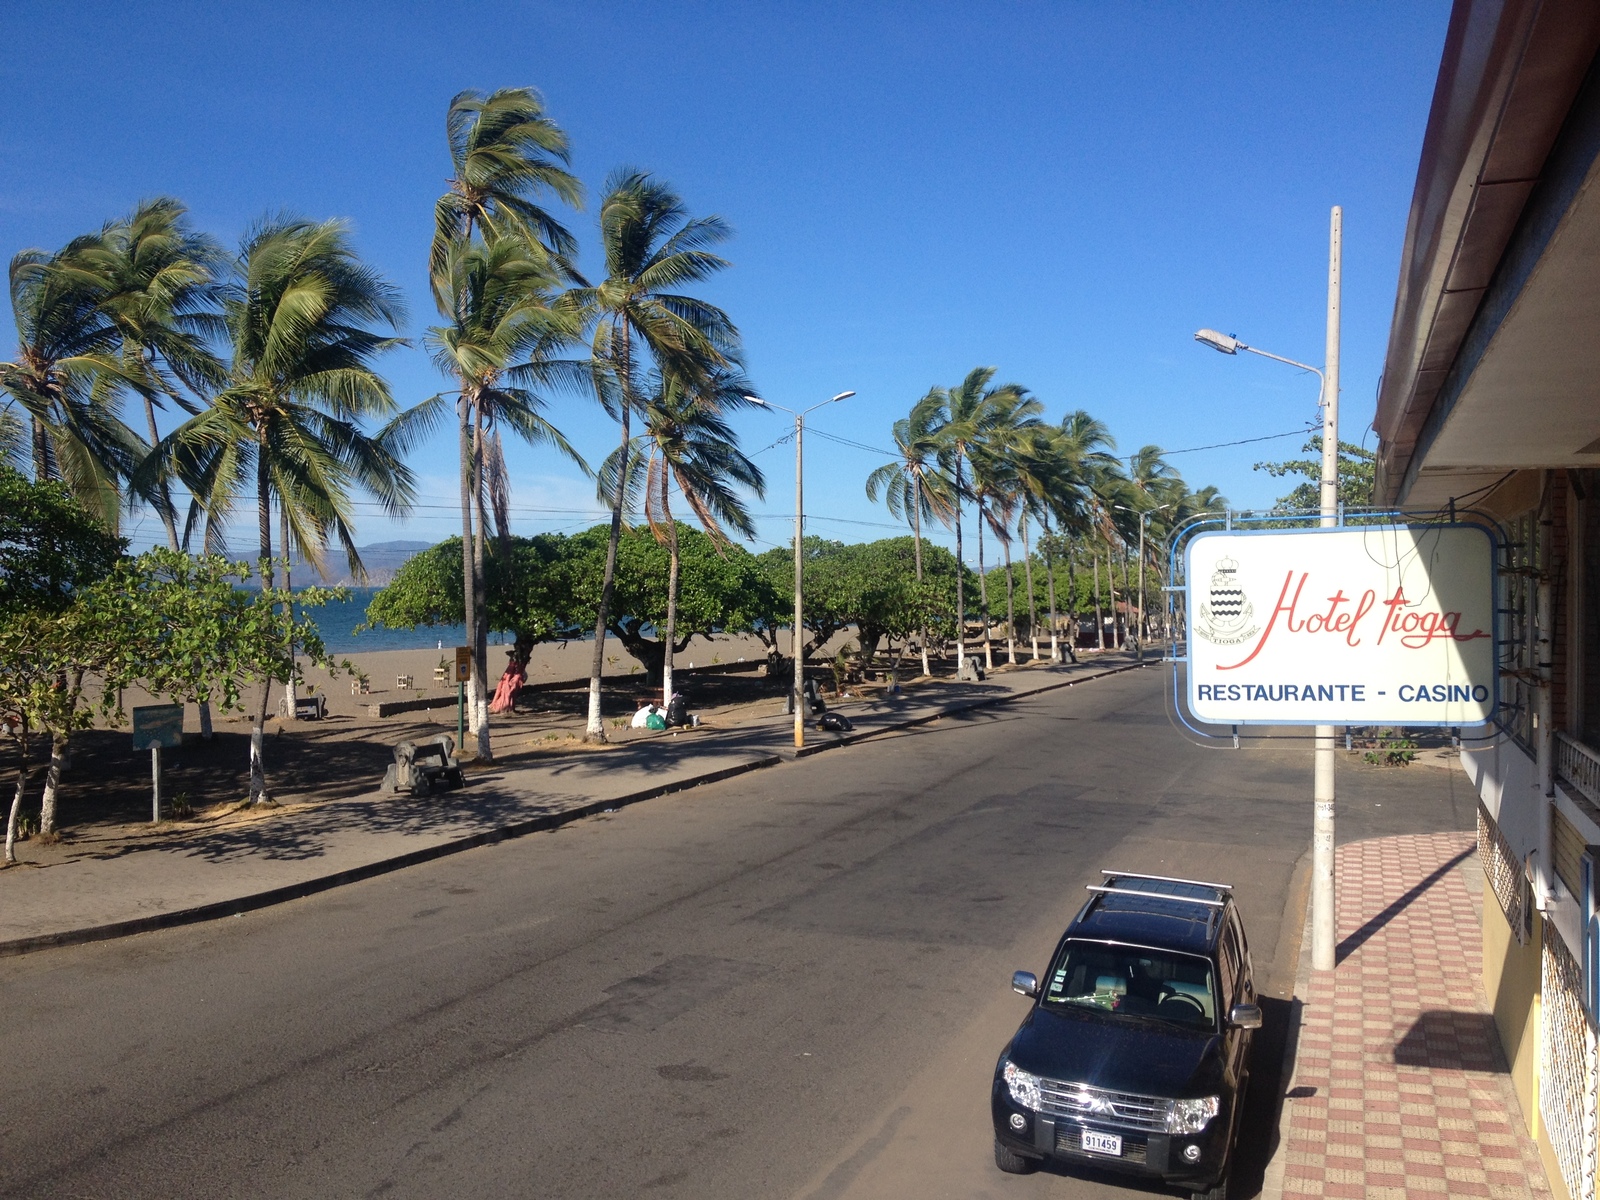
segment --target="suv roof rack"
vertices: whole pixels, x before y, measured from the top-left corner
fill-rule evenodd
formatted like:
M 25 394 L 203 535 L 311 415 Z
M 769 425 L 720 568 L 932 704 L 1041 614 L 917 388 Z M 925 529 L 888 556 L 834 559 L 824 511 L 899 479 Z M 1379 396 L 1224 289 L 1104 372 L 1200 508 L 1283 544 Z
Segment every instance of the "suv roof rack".
M 1223 893 L 1231 893 L 1231 885 L 1213 882 L 1102 869 L 1101 873 L 1103 877 L 1180 883 L 1216 889 Z
M 1225 901 L 1150 891 L 1145 891 L 1101 885 L 1088 885 L 1086 890 L 1097 893 L 1146 898 L 1199 905 L 1219 910 L 1225 906 Z

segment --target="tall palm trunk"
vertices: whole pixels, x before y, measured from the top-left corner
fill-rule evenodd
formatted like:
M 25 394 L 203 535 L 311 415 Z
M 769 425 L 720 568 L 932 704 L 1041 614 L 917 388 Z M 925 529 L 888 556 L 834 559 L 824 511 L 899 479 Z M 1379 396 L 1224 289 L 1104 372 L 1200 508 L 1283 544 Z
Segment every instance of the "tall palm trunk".
M 1037 607 L 1031 565 L 1031 552 L 1027 521 L 1025 516 L 1018 524 L 1024 544 L 1025 582 L 1029 600 L 1030 634 L 1032 646 L 1032 661 L 1038 661 L 1040 657 L 1037 624 Z
M 44 482 L 55 479 L 58 474 L 52 448 L 45 425 L 37 418 L 32 418 L 32 453 L 35 478 L 36 482 Z
M 1005 567 L 1007 591 L 1007 615 L 1008 631 L 1007 644 L 1008 664 L 1016 665 L 1015 607 L 1014 602 L 1014 576 L 1008 538 L 1001 538 Z
M 984 541 L 985 509 L 983 498 L 980 496 L 977 503 L 978 511 L 978 546 L 981 618 L 983 634 L 983 645 L 986 671 L 993 671 L 993 660 L 985 562 Z
M 1061 661 L 1061 654 L 1059 640 L 1059 625 L 1054 574 L 1053 553 L 1049 548 L 1051 544 L 1047 539 L 1045 546 L 1045 562 L 1047 573 L 1047 581 L 1051 647 L 1050 662 L 1057 663 Z M 1046 535 L 1048 540 L 1049 534 L 1047 526 Z
M 663 707 L 669 705 L 673 694 L 675 645 L 680 565 L 680 554 L 677 530 L 668 505 L 667 485 L 663 471 L 661 510 L 668 524 L 669 572 L 666 623 L 664 633 L 663 683 L 662 687 Z
M 1125 603 L 1123 619 L 1124 641 L 1125 646 L 1131 633 L 1135 639 L 1142 637 L 1142 633 L 1131 628 L 1129 614 L 1133 599 L 1134 593 L 1131 582 L 1131 561 L 1132 555 L 1125 546 L 1123 552 L 1124 582 L 1124 599 Z
M 1069 610 L 1067 614 L 1066 628 L 1067 638 L 1066 647 L 1068 656 L 1071 662 L 1076 664 L 1076 639 L 1079 627 L 1075 571 L 1075 552 L 1070 546 L 1067 558 L 1068 586 L 1068 598 Z
M 961 448 L 958 444 L 956 451 L 956 462 L 954 496 L 954 509 L 957 569 L 956 578 L 957 624 L 956 637 L 957 667 L 958 676 L 965 663 L 965 615 L 963 542 L 961 497 L 962 493 L 962 457 Z
M 923 578 L 920 513 L 921 505 L 921 493 L 920 476 L 913 475 L 914 548 L 916 577 L 920 589 Z M 920 646 L 922 674 L 925 678 L 931 674 L 927 648 L 928 632 L 925 607 L 923 610 L 923 619 L 920 631 Z M 919 606 L 925 602 L 919 595 Z
M 629 331 L 625 323 L 620 330 L 620 346 L 615 350 L 613 366 L 618 376 L 620 408 L 620 462 L 623 469 L 619 470 L 613 502 L 603 583 L 596 621 L 585 742 L 602 742 L 606 741 L 601 708 L 605 637 L 613 594 L 622 512 L 626 496 L 627 457 L 629 452 L 632 391 Z
M 473 548 L 474 538 L 473 503 L 474 489 L 472 423 L 472 413 L 476 406 L 464 385 L 458 396 L 458 432 L 460 463 L 460 495 L 462 518 L 462 558 L 464 614 L 469 639 L 475 627 L 479 598 Z M 475 700 L 481 683 L 481 676 L 475 669 L 471 702 L 468 711 L 475 724 L 472 731 L 476 736 L 478 754 L 488 757 L 490 753 L 488 724 L 479 719 L 480 709 Z
M 1100 578 L 1100 565 L 1097 551 L 1093 557 L 1094 579 L 1094 603 L 1096 619 L 1096 639 L 1097 649 L 1102 651 L 1106 648 L 1104 633 L 1104 618 L 1101 601 Z
M 292 556 L 290 530 L 287 505 L 280 502 L 280 534 L 279 543 L 285 554 L 285 590 L 292 598 Z M 297 720 L 297 659 L 292 633 L 289 642 L 291 666 L 290 676 L 286 683 L 286 720 Z
M 470 686 L 472 705 L 477 722 L 478 760 L 487 762 L 493 760 L 489 729 L 488 690 L 486 549 L 485 545 L 487 515 L 485 501 L 484 413 L 481 405 L 476 405 L 472 447 L 473 501 L 477 515 L 472 547 L 472 566 L 475 602 L 468 631 L 473 658 L 472 680 Z
M 264 427 L 258 434 L 256 470 L 257 474 L 259 553 L 263 586 L 271 590 L 275 579 L 272 561 L 270 472 L 266 445 L 267 437 Z M 271 803 L 266 787 L 263 758 L 265 722 L 269 714 L 271 675 L 262 678 L 256 720 L 251 732 L 248 804 Z

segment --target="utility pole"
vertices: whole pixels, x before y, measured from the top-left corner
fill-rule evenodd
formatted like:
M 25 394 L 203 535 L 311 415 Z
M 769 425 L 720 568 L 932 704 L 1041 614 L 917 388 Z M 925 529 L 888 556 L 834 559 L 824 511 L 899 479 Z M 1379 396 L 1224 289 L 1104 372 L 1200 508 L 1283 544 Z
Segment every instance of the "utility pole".
M 1335 859 L 1335 726 L 1318 724 L 1315 728 L 1314 773 L 1314 825 L 1311 894 L 1313 918 L 1312 963 L 1314 970 L 1332 971 L 1336 964 Z M 1342 234 L 1342 207 L 1336 206 L 1331 210 L 1325 368 L 1323 382 L 1322 468 L 1320 486 L 1320 525 L 1326 528 L 1338 525 L 1340 295 Z
M 806 711 L 804 692 L 802 585 L 803 579 L 802 555 L 803 539 L 803 441 L 804 413 L 795 413 L 796 470 L 794 552 L 794 616 L 792 645 L 794 677 L 793 682 L 794 744 L 797 749 L 803 748 Z

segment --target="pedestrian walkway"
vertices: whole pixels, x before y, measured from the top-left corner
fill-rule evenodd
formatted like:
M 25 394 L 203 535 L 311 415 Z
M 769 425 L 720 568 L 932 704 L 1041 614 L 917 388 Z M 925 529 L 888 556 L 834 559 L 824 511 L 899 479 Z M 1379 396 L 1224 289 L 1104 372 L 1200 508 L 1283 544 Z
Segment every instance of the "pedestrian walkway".
M 102 841 L 87 833 L 54 860 L 0 871 L 0 954 L 123 934 L 262 907 L 488 842 L 537 831 L 627 804 L 794 759 L 792 718 L 779 715 L 725 728 L 708 728 L 564 754 L 510 756 L 492 767 L 469 773 L 469 788 L 418 799 L 369 793 L 352 799 L 246 814 L 201 831 L 153 825 L 148 833 L 120 830 Z M 1042 666 L 998 674 L 981 685 L 947 684 L 844 707 L 858 730 L 849 740 L 813 733 L 812 749 L 942 718 L 982 719 L 986 707 L 1138 666 L 1130 655 L 1109 654 L 1078 665 Z
M 1379 1200 L 1417 1196 L 1520 1198 L 1550 1196 L 1536 1148 L 1527 1134 L 1481 986 L 1481 885 L 1471 832 L 1380 838 L 1343 846 L 1337 852 L 1339 937 L 1337 969 L 1331 973 L 1305 971 L 1310 945 L 1303 948 L 1300 996 L 1304 1004 L 1294 1074 L 1286 1101 L 1283 1197 L 1346 1197 Z

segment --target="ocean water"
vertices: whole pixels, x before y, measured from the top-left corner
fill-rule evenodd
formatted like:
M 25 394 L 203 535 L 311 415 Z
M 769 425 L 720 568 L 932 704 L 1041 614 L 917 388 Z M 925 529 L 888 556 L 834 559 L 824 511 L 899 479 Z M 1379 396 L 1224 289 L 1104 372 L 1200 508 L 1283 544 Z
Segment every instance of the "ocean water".
M 329 652 L 341 654 L 368 651 L 426 649 L 441 645 L 446 649 L 467 643 L 465 625 L 420 626 L 416 630 L 377 628 L 355 633 L 356 628 L 366 620 L 366 607 L 379 589 L 369 587 L 348 588 L 349 599 L 304 611 L 317 625 Z M 503 633 L 490 633 L 490 644 L 510 644 L 511 636 Z

